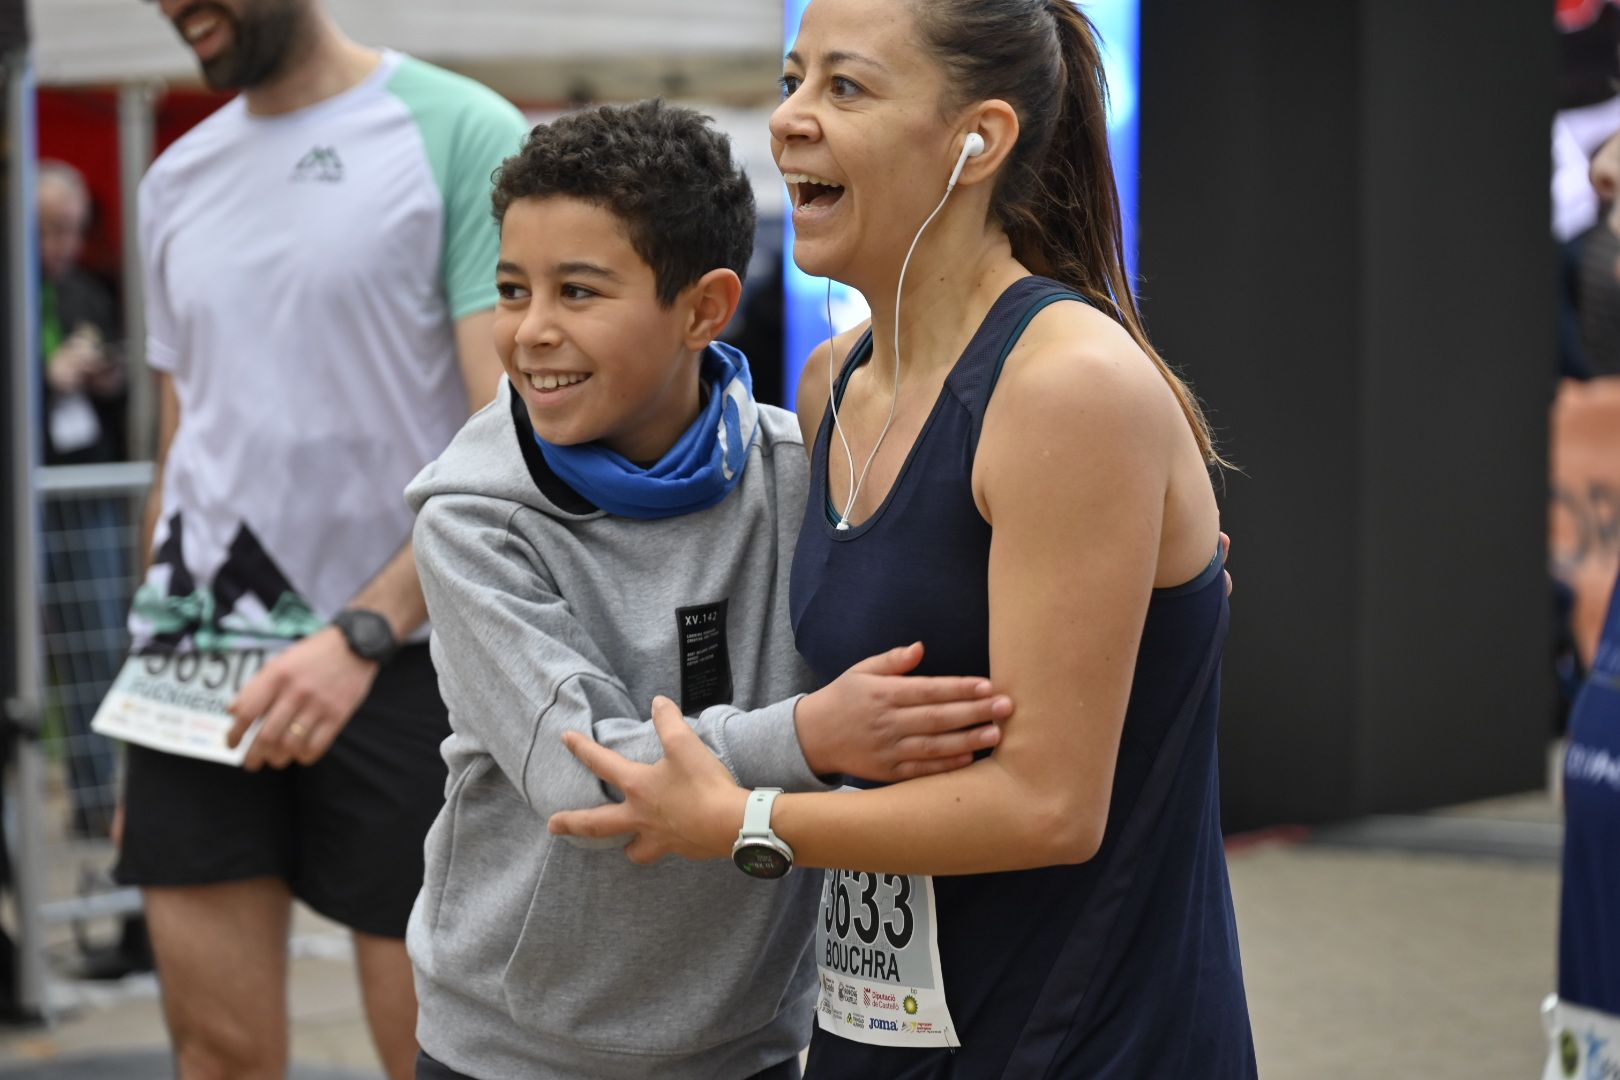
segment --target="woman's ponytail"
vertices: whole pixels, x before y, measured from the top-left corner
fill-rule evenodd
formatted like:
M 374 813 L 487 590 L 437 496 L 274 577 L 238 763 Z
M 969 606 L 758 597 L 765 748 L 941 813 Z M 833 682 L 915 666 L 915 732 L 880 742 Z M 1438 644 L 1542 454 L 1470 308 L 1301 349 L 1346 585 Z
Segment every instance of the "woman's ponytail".
M 1109 149 L 1105 68 L 1093 25 L 1070 0 L 919 0 L 916 10 L 928 46 L 945 65 L 958 92 L 955 104 L 997 98 L 1008 101 L 1018 112 L 1022 132 L 998 183 L 991 208 L 1009 235 L 1015 256 L 1033 271 L 1069 285 L 1119 322 L 1153 361 L 1177 397 L 1206 462 L 1226 465 L 1214 448 L 1208 421 L 1191 389 L 1154 349 L 1143 327 L 1124 256 L 1122 219 Z

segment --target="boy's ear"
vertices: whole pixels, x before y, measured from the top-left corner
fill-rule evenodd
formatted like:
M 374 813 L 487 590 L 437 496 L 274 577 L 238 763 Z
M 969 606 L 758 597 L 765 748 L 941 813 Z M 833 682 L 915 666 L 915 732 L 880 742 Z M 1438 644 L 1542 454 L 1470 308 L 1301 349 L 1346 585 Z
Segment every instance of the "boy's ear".
M 730 269 L 718 268 L 708 272 L 687 290 L 686 305 L 689 314 L 686 330 L 686 346 L 696 352 L 706 347 L 721 334 L 734 315 L 740 301 L 742 284 L 737 274 Z

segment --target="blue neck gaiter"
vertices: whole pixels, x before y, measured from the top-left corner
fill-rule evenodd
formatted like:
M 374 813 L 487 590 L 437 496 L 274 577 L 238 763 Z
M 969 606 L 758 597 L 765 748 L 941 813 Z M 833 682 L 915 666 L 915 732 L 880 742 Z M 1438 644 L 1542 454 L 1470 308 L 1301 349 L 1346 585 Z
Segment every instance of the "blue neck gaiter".
M 708 508 L 721 502 L 741 480 L 750 447 L 757 436 L 759 417 L 746 356 L 733 347 L 715 341 L 703 352 L 700 376 L 708 388 L 708 400 L 696 421 L 658 462 L 645 470 L 596 442 L 572 446 L 553 445 L 536 436 L 536 440 L 549 467 L 575 491 L 601 509 L 615 515 L 635 519 L 656 519 L 679 516 Z

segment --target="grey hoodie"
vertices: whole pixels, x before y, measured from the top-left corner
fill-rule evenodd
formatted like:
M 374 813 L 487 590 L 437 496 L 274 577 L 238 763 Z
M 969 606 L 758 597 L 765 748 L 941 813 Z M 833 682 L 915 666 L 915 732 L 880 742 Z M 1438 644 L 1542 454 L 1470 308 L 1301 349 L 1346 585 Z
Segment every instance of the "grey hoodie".
M 664 520 L 636 521 L 593 510 L 545 468 L 520 402 L 507 384 L 406 491 L 416 512 L 415 553 L 433 625 L 432 652 L 453 732 L 442 748 L 449 767 L 445 806 L 426 839 L 426 877 L 406 936 L 420 1000 L 419 1041 L 428 1055 L 479 1080 L 514 1078 L 741 1078 L 793 1056 L 809 1041 L 816 965 L 809 951 L 821 875 L 797 869 L 778 882 L 751 880 L 727 863 L 668 859 L 653 867 L 633 866 L 616 843 L 582 844 L 549 836 L 546 818 L 556 810 L 601 805 L 609 794 L 560 742 L 564 730 L 581 731 L 634 760 L 656 761 L 660 746 L 648 715 L 654 694 L 672 696 L 742 785 L 822 790 L 797 741 L 792 709 L 811 678 L 794 650 L 788 616 L 789 569 L 807 488 L 807 461 L 796 421 L 785 412 L 761 405 L 760 433 L 737 488 L 715 508 Z

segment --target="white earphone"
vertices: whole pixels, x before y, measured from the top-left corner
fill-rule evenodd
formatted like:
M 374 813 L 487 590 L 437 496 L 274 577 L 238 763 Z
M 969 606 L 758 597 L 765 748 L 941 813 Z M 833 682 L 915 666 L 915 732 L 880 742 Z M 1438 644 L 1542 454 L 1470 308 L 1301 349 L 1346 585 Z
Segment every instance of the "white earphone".
M 916 233 L 903 263 L 897 286 L 895 313 L 894 364 L 893 393 L 889 415 L 857 479 L 854 474 L 853 455 L 838 419 L 834 371 L 837 366 L 829 354 L 828 378 L 829 382 L 829 406 L 832 412 L 833 425 L 843 444 L 848 462 L 851 487 L 848 499 L 835 527 L 838 532 L 850 530 L 849 518 L 867 474 L 894 419 L 898 401 L 898 383 L 900 371 L 900 318 L 904 279 L 910 260 L 923 233 L 943 208 L 969 159 L 981 155 L 986 147 L 983 137 L 977 131 L 967 134 L 962 150 L 949 178 L 944 196 Z M 828 322 L 831 329 L 830 278 L 828 284 Z
M 955 186 L 968 159 L 979 156 L 985 151 L 985 143 L 983 137 L 977 132 L 967 134 L 963 149 L 949 180 L 947 187 L 947 194 Z

